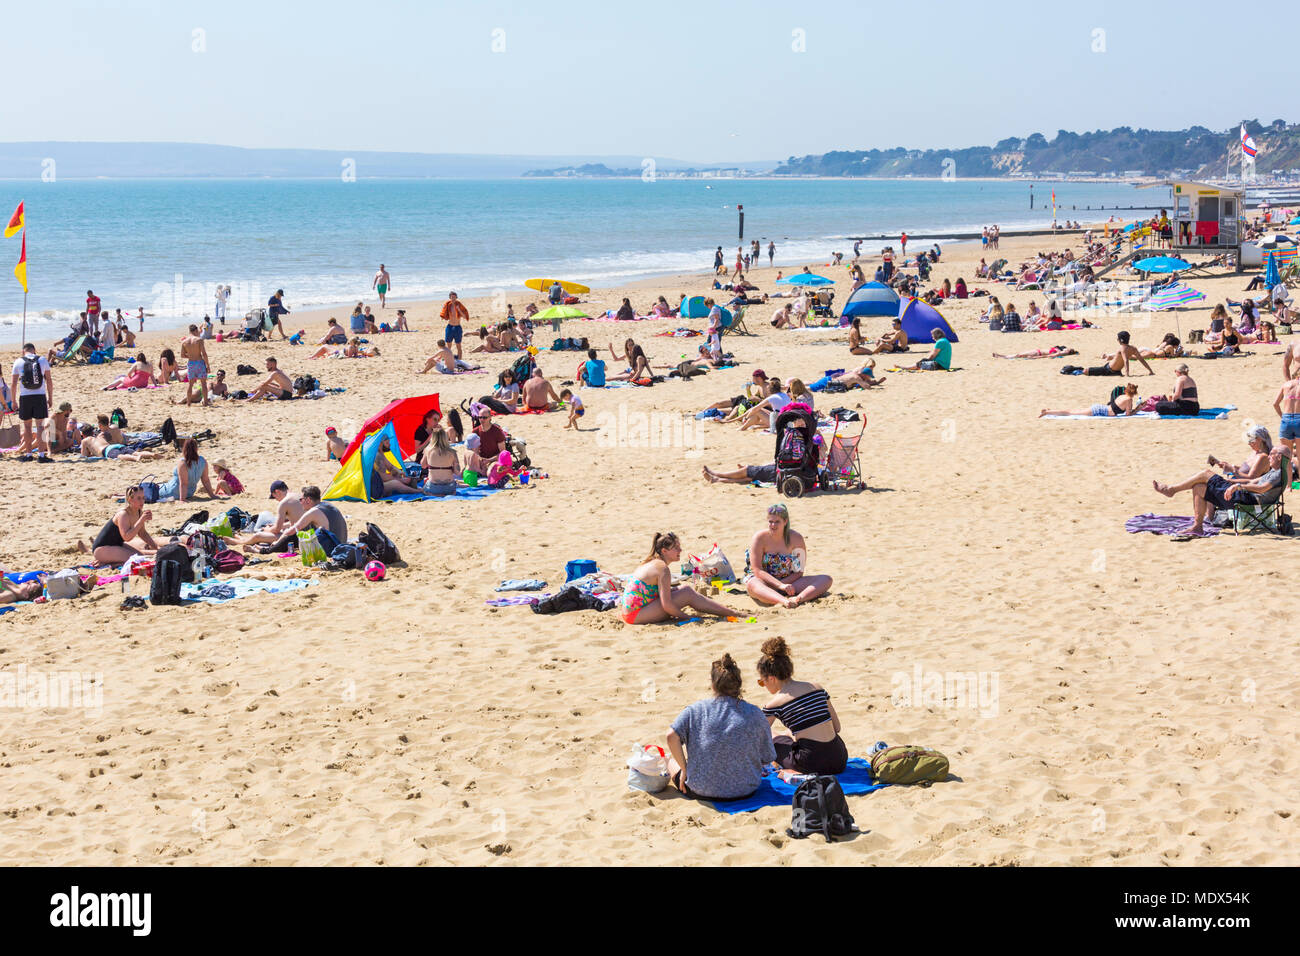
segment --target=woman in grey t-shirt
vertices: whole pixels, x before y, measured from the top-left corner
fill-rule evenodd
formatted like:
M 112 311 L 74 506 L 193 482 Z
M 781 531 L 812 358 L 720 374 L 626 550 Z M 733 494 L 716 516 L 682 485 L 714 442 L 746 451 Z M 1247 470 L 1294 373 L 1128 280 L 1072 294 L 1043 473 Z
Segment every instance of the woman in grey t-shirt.
M 686 796 L 709 800 L 739 799 L 751 795 L 761 783 L 764 767 L 776 760 L 769 722 L 759 708 L 741 700 L 741 675 L 738 667 L 728 653 L 712 663 L 711 678 L 714 697 L 689 704 L 678 716 L 667 733 L 667 745 L 671 755 L 668 768 L 672 784 Z

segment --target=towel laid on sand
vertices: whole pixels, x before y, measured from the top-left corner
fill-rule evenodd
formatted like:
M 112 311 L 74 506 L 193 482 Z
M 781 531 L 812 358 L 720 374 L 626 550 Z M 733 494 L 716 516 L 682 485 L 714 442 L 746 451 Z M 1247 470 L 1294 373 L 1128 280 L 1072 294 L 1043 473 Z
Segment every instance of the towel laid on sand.
M 1194 522 L 1194 518 L 1188 517 L 1147 513 L 1129 518 L 1125 524 L 1125 530 L 1131 533 L 1147 532 L 1162 535 L 1194 535 L 1190 530 Z M 1207 524 L 1199 537 L 1210 537 L 1218 534 L 1220 530 Z
M 484 485 L 473 487 L 459 487 L 455 494 L 443 496 L 419 493 L 412 493 L 397 495 L 390 495 L 376 501 L 385 503 L 392 502 L 473 500 L 481 499 L 501 490 L 500 488 L 490 488 Z M 358 500 L 356 499 L 342 499 L 346 500 Z
M 786 783 L 773 771 L 768 771 L 756 792 L 740 800 L 713 802 L 714 809 L 730 814 L 753 811 L 763 807 L 776 806 L 790 807 L 797 784 Z M 876 782 L 871 773 L 869 761 L 864 758 L 851 758 L 845 771 L 836 777 L 845 795 L 859 795 L 872 792 L 888 785 Z
M 210 579 L 202 585 L 184 583 L 181 587 L 181 598 L 183 603 L 198 603 L 219 604 L 249 596 L 256 593 L 266 593 L 277 594 L 300 589 L 318 584 L 316 579 L 300 579 L 260 580 L 236 577 L 220 579 Z M 227 587 L 231 589 L 222 595 L 202 596 L 203 591 L 214 586 Z
M 1186 419 L 1219 420 L 1228 418 L 1231 411 L 1237 409 L 1234 404 L 1220 407 L 1202 408 L 1197 415 L 1161 415 L 1154 412 L 1139 412 L 1131 416 L 1054 415 L 1042 416 L 1048 419 L 1074 419 L 1108 421 L 1141 419 L 1146 420 L 1169 420 Z

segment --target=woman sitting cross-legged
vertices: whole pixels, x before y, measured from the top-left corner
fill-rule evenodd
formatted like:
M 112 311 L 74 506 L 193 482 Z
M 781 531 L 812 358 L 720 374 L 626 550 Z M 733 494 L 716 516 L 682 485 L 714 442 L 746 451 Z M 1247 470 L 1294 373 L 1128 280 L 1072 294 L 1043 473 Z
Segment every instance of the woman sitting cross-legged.
M 816 599 L 828 591 L 833 582 L 830 575 L 806 575 L 807 549 L 803 536 L 790 528 L 790 519 L 786 505 L 778 503 L 767 509 L 767 527 L 755 534 L 747 554 L 747 569 L 746 588 L 751 597 L 763 604 L 792 608 Z
M 728 653 L 712 662 L 710 680 L 713 696 L 690 704 L 674 719 L 665 741 L 672 758 L 667 762 L 670 781 L 684 796 L 712 801 L 741 799 L 754 793 L 761 784 L 765 769 L 777 758 L 768 722 L 759 708 L 742 700 L 742 681 L 739 668 Z
M 619 602 L 623 620 L 629 624 L 645 624 L 688 619 L 685 608 L 722 617 L 739 616 L 739 612 L 701 595 L 692 588 L 683 586 L 676 588 L 671 587 L 670 565 L 680 559 L 681 546 L 675 533 L 655 533 L 650 554 L 643 563 L 629 578 Z
M 779 720 L 792 736 L 774 736 L 777 761 L 784 768 L 807 774 L 840 774 L 847 768 L 848 750 L 839 733 L 842 726 L 826 690 L 816 683 L 794 680 L 792 658 L 784 639 L 778 636 L 764 641 L 757 667 L 759 684 L 773 696 L 762 709 L 770 724 Z

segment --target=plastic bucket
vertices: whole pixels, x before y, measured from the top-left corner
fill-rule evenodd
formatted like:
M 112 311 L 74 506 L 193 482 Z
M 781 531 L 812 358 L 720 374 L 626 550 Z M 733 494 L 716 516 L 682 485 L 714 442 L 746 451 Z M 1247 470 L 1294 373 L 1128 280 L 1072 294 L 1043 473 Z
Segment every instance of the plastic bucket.
M 466 486 L 471 487 L 477 487 L 479 477 L 478 473 L 467 468 L 462 475 L 462 479 Z

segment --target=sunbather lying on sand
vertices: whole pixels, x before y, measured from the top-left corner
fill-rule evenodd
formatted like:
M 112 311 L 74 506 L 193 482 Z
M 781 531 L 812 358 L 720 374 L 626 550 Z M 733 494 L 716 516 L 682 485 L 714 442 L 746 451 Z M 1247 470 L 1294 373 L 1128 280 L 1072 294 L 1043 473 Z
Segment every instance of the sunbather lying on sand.
M 1137 397 L 1137 384 L 1129 383 L 1121 387 L 1117 386 L 1113 391 L 1110 400 L 1104 404 L 1094 404 L 1087 409 L 1071 410 L 1041 410 L 1039 417 L 1054 416 L 1084 416 L 1103 417 L 1130 416 L 1136 413 L 1139 403 Z
M 1023 352 L 1008 354 L 992 353 L 992 357 L 1004 359 L 1033 359 L 1051 357 L 1059 357 L 1078 354 L 1077 350 L 1063 346 L 1053 346 L 1047 349 L 1036 349 Z

